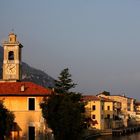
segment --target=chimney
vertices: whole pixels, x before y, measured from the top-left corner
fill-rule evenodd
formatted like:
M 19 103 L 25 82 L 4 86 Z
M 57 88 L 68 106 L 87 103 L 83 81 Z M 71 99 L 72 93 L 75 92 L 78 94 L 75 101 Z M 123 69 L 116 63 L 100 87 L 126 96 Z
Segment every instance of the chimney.
M 25 85 L 21 85 L 21 89 L 20 89 L 23 93 L 25 90 Z

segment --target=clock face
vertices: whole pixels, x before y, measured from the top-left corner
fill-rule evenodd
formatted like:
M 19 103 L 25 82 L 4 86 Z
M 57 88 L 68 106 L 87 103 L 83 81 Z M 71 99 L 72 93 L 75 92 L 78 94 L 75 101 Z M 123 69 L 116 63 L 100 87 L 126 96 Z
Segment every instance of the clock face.
M 16 74 L 16 65 L 14 64 L 8 64 L 6 68 L 7 75 L 8 74 Z

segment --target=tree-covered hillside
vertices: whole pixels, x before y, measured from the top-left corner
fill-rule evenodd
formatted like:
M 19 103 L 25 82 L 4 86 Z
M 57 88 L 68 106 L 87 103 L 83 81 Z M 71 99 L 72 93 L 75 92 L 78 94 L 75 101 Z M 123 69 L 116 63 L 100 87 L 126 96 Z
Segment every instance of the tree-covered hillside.
M 22 81 L 30 81 L 43 86 L 46 87 L 54 87 L 54 82 L 55 80 L 50 76 L 44 72 L 35 68 L 34 68 L 30 66 L 24 62 L 22 62 Z M 2 71 L 3 55 L 3 49 L 0 45 L 0 79 L 2 79 Z

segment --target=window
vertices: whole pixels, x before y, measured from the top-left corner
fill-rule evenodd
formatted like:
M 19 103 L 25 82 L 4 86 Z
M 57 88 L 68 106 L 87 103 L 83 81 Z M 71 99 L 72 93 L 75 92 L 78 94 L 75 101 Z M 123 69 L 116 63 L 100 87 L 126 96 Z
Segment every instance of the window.
M 127 110 L 130 111 L 131 111 L 130 107 L 128 107 Z
M 127 110 L 130 111 L 131 109 L 131 104 L 129 103 L 127 103 Z
M 35 98 L 28 98 L 28 110 L 35 110 Z
M 115 120 L 115 115 L 113 115 L 113 119 Z
M 96 116 L 94 115 L 92 115 L 92 119 L 96 119 Z
M 96 110 L 96 106 L 94 104 L 92 107 L 92 110 Z
M 12 51 L 11 50 L 8 54 L 8 60 L 14 60 L 14 52 Z
M 107 106 L 107 110 L 110 110 L 110 106 Z
M 115 110 L 115 106 L 113 106 L 113 110 Z
M 104 105 L 102 105 L 102 110 L 104 110 Z
M 107 119 L 110 119 L 110 114 L 107 114 Z

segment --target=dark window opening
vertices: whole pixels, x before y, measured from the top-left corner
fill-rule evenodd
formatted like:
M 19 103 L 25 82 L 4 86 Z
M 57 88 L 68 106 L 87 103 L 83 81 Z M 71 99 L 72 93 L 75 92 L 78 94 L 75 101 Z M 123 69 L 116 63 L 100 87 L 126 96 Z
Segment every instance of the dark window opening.
M 92 119 L 96 119 L 96 116 L 94 115 L 92 115 Z
M 107 106 L 107 109 L 110 110 L 110 106 Z
M 96 110 L 96 106 L 94 104 L 92 107 L 92 110 Z
M 14 52 L 12 51 L 10 51 L 8 55 L 8 60 L 14 60 Z
M 102 104 L 102 110 L 104 110 L 104 106 Z
M 107 115 L 107 119 L 110 119 L 110 115 L 108 113 Z
M 35 99 L 33 98 L 29 98 L 28 101 L 28 109 L 31 110 L 35 110 Z

